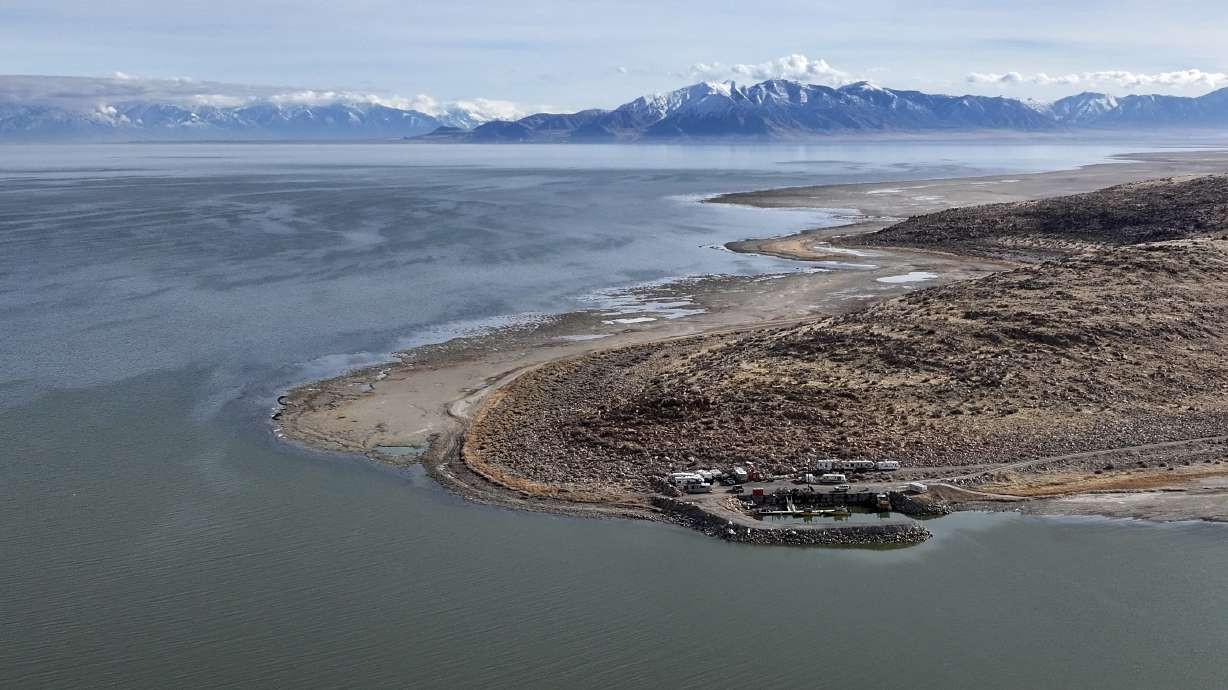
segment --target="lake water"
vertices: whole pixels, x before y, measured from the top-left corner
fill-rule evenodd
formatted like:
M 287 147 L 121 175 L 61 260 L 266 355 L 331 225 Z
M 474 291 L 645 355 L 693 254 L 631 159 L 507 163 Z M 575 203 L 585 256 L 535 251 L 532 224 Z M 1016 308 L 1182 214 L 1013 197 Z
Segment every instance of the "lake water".
M 577 306 L 602 289 L 698 273 L 751 273 L 792 269 L 786 262 L 721 252 L 724 241 L 801 229 L 827 220 L 816 211 L 762 211 L 694 203 L 711 193 L 801 184 L 1043 170 L 1099 161 L 1130 146 L 869 143 L 778 147 L 515 147 L 375 145 L 0 146 L 0 686 L 355 686 L 723 687 L 765 684 L 943 687 L 1228 687 L 1228 531 L 1222 526 L 964 514 L 927 522 L 936 538 L 918 547 L 888 551 L 745 547 L 669 526 L 519 513 L 470 504 L 443 491 L 417 469 L 398 473 L 354 457 L 308 451 L 278 443 L 266 417 L 278 391 L 416 343 Z

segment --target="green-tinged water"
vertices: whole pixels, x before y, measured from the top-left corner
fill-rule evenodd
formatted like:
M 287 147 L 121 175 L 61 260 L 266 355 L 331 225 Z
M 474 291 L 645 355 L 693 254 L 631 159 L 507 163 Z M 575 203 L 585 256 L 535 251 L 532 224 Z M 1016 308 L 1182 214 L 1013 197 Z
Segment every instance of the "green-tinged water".
M 701 247 L 756 232 L 750 211 L 702 208 L 679 198 L 711 191 L 795 184 L 811 177 L 914 177 L 1017 159 L 1021 170 L 1095 159 L 1105 151 L 1077 149 L 1029 155 L 1026 148 L 779 149 L 757 154 L 652 150 L 656 166 L 634 167 L 629 151 L 570 149 L 516 168 L 508 151 L 461 147 L 471 169 L 430 161 L 397 163 L 383 147 L 185 147 L 25 150 L 0 161 L 0 687 L 615 687 L 1228 688 L 1228 526 L 961 514 L 925 522 L 934 539 L 902 550 L 734 546 L 681 528 L 631 521 L 578 519 L 514 512 L 467 503 L 443 491 L 418 469 L 399 473 L 359 458 L 306 451 L 274 439 L 266 419 L 278 390 L 411 342 L 441 337 L 468 323 L 530 312 L 607 285 L 695 270 L 757 271 L 769 265 Z M 590 243 L 550 255 L 549 234 L 577 232 Z M 768 235 L 815 219 L 765 214 Z M 643 208 L 600 207 L 609 198 L 647 198 Z

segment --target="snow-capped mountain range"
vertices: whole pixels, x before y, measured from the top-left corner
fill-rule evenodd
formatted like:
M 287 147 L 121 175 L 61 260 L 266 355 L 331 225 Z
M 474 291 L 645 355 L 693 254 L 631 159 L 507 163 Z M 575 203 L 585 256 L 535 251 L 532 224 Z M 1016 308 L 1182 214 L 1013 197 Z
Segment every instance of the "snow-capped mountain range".
M 151 102 L 127 102 L 81 109 L 50 105 L 31 105 L 0 102 L 0 140 L 100 140 L 303 139 L 367 139 L 411 137 L 431 132 L 443 126 L 471 129 L 488 120 L 455 106 L 438 115 L 368 103 L 340 103 L 317 105 L 259 102 L 238 107 L 196 106 Z
M 789 140 L 819 135 L 870 132 L 954 132 L 987 130 L 1033 132 L 1093 129 L 1228 129 L 1228 88 L 1194 98 L 1157 95 L 1132 95 L 1118 98 L 1100 93 L 1083 93 L 1044 104 L 1002 97 L 940 95 L 884 88 L 863 81 L 837 88 L 785 80 L 770 80 L 751 85 L 704 82 L 666 93 L 641 97 L 611 110 L 594 109 L 565 114 L 540 113 L 512 121 L 487 121 L 480 115 L 453 106 L 434 115 L 370 103 L 338 103 L 319 105 L 255 102 L 235 107 L 201 106 L 139 101 L 94 106 L 91 110 L 0 100 L 0 140 L 380 139 L 417 137 L 425 141 L 489 142 L 609 142 L 730 139 L 745 140 Z
M 1172 96 L 1128 96 L 1120 98 L 1098 93 L 1083 93 L 1043 105 L 1003 97 L 938 95 L 883 88 L 864 81 L 836 88 L 784 80 L 770 80 L 746 86 L 729 83 L 700 83 L 668 93 L 640 98 L 609 111 L 589 110 L 567 115 L 536 115 L 513 122 L 497 121 L 478 126 L 470 132 L 444 131 L 427 138 L 480 142 L 587 141 L 638 141 L 728 138 L 760 140 L 795 139 L 824 134 L 871 132 L 950 132 L 988 130 L 1038 132 L 1096 128 L 1142 130 L 1168 128 L 1228 129 L 1228 88 L 1196 98 Z

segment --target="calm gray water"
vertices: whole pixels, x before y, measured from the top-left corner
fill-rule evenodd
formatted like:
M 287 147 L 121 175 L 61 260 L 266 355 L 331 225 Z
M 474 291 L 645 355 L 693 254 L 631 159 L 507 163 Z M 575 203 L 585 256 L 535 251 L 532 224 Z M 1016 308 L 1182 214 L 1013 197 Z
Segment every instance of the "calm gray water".
M 1228 533 L 1222 526 L 964 514 L 927 523 L 938 536 L 920 547 L 891 551 L 741 547 L 660 525 L 523 514 L 469 504 L 444 492 L 418 471 L 394 472 L 355 458 L 294 449 L 272 439 L 265 417 L 278 390 L 403 347 L 531 314 L 571 309 L 595 290 L 696 273 L 789 270 L 786 263 L 712 249 L 731 239 L 784 232 L 824 221 L 822 213 L 699 206 L 693 199 L 715 192 L 827 181 L 879 180 L 1050 169 L 1099 160 L 1128 146 L 908 145 L 894 143 L 803 147 L 437 147 L 394 145 L 245 145 L 0 147 L 0 686 L 441 686 L 724 687 L 769 684 L 940 687 L 1227 687 Z

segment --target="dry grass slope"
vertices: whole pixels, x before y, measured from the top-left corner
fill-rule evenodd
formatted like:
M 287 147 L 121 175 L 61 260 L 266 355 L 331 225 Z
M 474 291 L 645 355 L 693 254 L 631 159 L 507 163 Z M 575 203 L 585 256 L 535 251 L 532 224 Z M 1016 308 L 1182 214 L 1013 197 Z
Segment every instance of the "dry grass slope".
M 1024 260 L 1051 259 L 1093 249 L 1204 236 L 1225 227 L 1228 216 L 1228 175 L 1210 175 L 1183 179 L 1169 178 L 1114 186 L 1088 193 L 1025 202 L 956 208 L 909 219 L 877 233 L 850 238 L 856 244 L 944 250 L 960 254 Z
M 782 468 L 797 466 L 807 454 L 904 461 L 907 465 L 940 466 L 1002 461 L 1218 434 L 1228 425 L 1228 282 L 1228 177 L 1128 185 L 1060 200 L 952 211 L 908 221 L 882 232 L 885 244 L 901 244 L 903 236 L 921 245 L 987 254 L 1012 246 L 1048 256 L 1092 247 L 1089 252 L 975 280 L 924 290 L 857 312 L 805 325 L 623 349 L 550 365 L 515 382 L 469 431 L 466 455 L 528 481 L 612 490 L 643 490 L 649 476 L 697 461 L 760 460 Z M 980 223 L 965 235 L 956 235 L 960 222 Z

